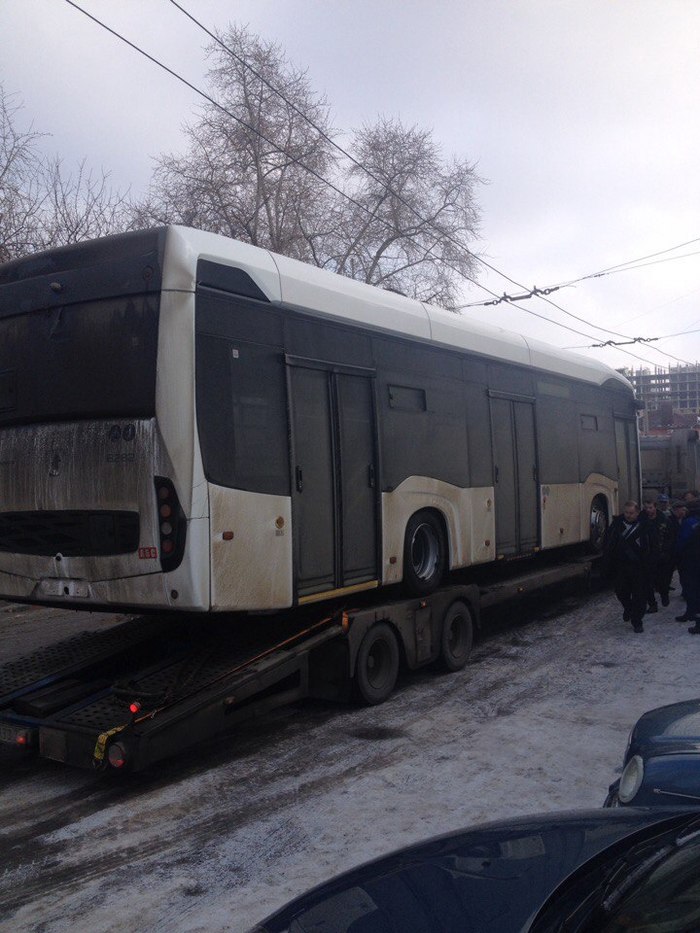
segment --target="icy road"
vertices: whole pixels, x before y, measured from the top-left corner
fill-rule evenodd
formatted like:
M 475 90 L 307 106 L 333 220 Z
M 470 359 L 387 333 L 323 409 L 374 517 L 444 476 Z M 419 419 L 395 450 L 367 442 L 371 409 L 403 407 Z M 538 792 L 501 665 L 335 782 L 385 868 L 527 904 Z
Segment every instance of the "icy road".
M 630 726 L 646 708 L 700 695 L 700 641 L 672 618 L 683 610 L 679 600 L 645 620 L 645 633 L 633 634 L 610 593 L 545 598 L 546 610 L 519 622 L 503 618 L 476 643 L 470 665 L 461 673 L 441 676 L 427 671 L 405 677 L 390 700 L 380 708 L 358 709 L 311 703 L 290 708 L 144 774 L 115 783 L 44 760 L 0 772 L 0 931 L 25 931 L 244 931 L 295 895 L 330 876 L 397 847 L 462 826 L 523 813 L 600 805 L 620 763 Z M 120 618 L 0 605 L 0 658 L 7 661 L 38 646 L 82 630 L 114 624 Z

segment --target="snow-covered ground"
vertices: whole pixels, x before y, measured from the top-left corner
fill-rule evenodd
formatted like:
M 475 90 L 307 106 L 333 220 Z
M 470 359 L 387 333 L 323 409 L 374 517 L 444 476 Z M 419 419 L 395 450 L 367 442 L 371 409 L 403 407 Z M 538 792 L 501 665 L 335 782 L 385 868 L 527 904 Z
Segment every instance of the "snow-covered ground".
M 244 931 L 295 895 L 334 874 L 421 838 L 475 823 L 526 813 L 600 805 L 621 761 L 629 727 L 646 708 L 700 695 L 700 641 L 672 618 L 683 610 L 679 600 L 645 620 L 645 633 L 634 634 L 609 592 L 590 596 L 544 597 L 545 610 L 523 624 L 503 618 L 477 642 L 468 668 L 453 676 L 425 672 L 406 676 L 389 702 L 378 708 L 358 709 L 313 703 L 291 707 L 146 773 L 116 784 L 45 761 L 0 773 L 0 929 L 10 931 Z M 7 606 L 0 608 L 1 658 L 9 660 L 41 642 L 87 628 L 113 624 L 116 618 Z

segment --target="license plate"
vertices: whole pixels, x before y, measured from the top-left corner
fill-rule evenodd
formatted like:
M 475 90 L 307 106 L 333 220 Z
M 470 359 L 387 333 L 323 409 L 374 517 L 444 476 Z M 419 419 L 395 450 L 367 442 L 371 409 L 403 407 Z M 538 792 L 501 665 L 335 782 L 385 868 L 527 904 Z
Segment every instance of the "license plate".
M 43 595 L 53 597 L 76 598 L 89 598 L 89 585 L 83 581 L 63 579 L 55 579 L 49 578 L 41 581 L 40 586 Z

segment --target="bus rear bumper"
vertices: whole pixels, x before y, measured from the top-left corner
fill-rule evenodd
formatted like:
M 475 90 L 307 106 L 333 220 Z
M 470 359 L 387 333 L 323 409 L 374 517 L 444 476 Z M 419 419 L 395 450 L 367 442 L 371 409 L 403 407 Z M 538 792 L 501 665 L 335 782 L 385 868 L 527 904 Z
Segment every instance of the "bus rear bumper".
M 77 609 L 89 609 L 109 611 L 164 610 L 210 611 L 208 601 L 195 598 L 191 589 L 184 587 L 182 578 L 174 586 L 166 574 L 154 573 L 100 581 L 88 581 L 84 579 L 46 577 L 38 580 L 0 571 L 0 599 L 49 606 L 64 606 Z

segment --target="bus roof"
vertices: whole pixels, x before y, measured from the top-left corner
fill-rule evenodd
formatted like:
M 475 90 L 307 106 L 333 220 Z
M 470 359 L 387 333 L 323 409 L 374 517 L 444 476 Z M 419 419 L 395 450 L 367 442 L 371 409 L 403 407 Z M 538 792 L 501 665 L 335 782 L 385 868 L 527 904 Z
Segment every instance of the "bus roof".
M 619 372 L 605 364 L 510 331 L 472 320 L 465 316 L 373 286 L 219 235 L 179 226 L 169 226 L 167 230 L 163 277 L 163 289 L 195 290 L 197 261 L 203 259 L 244 270 L 270 301 L 338 321 L 349 322 L 380 331 L 406 336 L 445 347 L 471 351 L 490 358 L 533 367 L 540 370 L 601 385 L 611 380 L 632 390 L 630 384 Z

